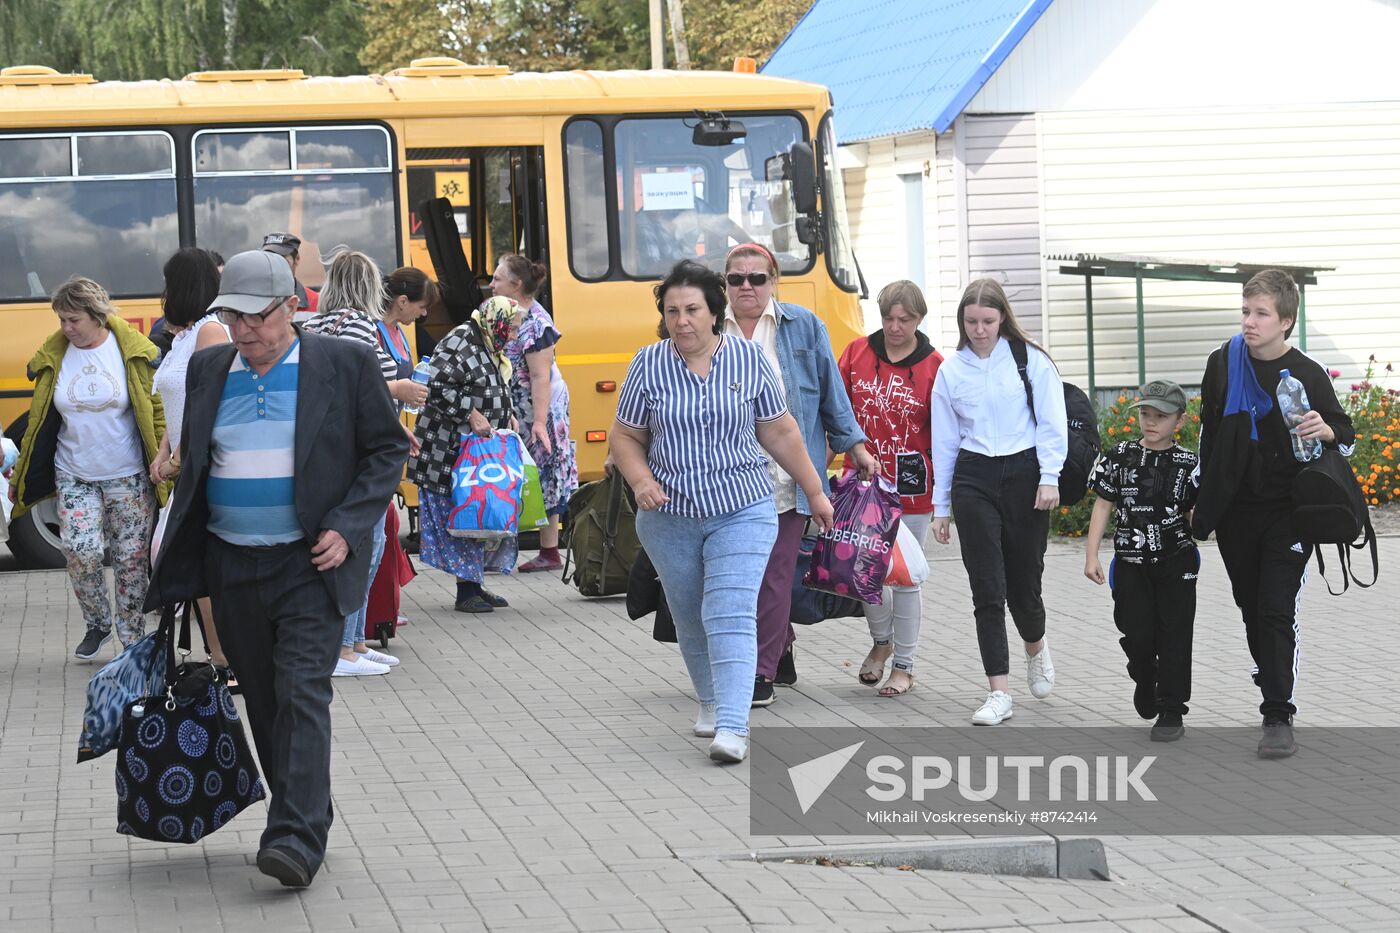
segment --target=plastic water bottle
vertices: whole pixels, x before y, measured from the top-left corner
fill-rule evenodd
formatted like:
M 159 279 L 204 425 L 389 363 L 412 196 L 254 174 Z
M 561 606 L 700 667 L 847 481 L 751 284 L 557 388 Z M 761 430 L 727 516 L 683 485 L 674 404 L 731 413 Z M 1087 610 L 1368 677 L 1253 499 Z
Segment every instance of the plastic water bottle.
M 427 386 L 430 376 L 429 357 L 424 356 L 415 367 L 411 376 L 411 380 L 415 383 Z M 415 415 L 421 411 L 421 406 L 416 406 L 406 403 L 404 406 L 404 411 Z
M 1297 460 L 1305 462 L 1320 457 L 1323 449 L 1321 441 L 1316 439 L 1308 440 L 1302 439 L 1297 433 L 1296 426 L 1310 410 L 1307 394 L 1301 382 L 1292 376 L 1288 369 L 1282 369 L 1280 373 L 1280 378 L 1276 391 L 1280 412 L 1289 430 L 1293 454 Z

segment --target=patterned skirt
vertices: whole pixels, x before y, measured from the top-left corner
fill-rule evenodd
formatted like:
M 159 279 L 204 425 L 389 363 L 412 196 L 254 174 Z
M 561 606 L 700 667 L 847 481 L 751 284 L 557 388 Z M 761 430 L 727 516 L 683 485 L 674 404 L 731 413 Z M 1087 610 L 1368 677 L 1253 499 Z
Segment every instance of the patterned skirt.
M 579 485 L 575 442 L 570 438 L 569 415 L 569 394 L 566 390 L 552 395 L 546 418 L 546 432 L 550 439 L 551 450 L 548 454 L 530 438 L 530 426 L 533 421 L 533 407 L 526 392 L 516 392 L 516 400 L 521 435 L 532 457 L 537 464 L 546 511 L 551 516 L 562 515 L 567 511 L 568 501 Z
M 453 507 L 451 498 L 439 495 L 420 487 L 419 523 L 420 527 L 420 558 L 424 564 L 451 574 L 461 580 L 480 583 L 485 572 L 508 574 L 515 568 L 518 552 L 517 540 L 513 538 L 492 542 L 451 536 L 447 531 L 448 518 Z

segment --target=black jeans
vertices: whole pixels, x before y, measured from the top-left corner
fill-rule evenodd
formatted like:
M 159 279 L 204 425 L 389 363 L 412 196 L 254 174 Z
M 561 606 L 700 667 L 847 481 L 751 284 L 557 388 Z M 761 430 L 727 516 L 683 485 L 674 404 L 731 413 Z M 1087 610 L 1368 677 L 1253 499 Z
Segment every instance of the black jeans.
M 1191 688 L 1191 664 L 1197 578 L 1200 562 L 1199 551 L 1193 546 L 1156 563 L 1131 563 L 1115 558 L 1110 567 L 1109 579 L 1114 602 L 1114 621 L 1121 634 L 1120 644 L 1127 658 L 1128 673 L 1135 683 L 1156 681 L 1157 713 L 1187 714 Z
M 972 593 L 980 653 L 987 677 L 1009 674 L 1009 659 L 1004 614 L 1008 607 L 1023 642 L 1037 643 L 1045 634 L 1045 612 L 1040 593 L 1049 524 L 1049 511 L 1033 509 L 1040 477 L 1036 451 L 1032 448 L 1004 457 L 990 457 L 964 450 L 958 454 L 951 491 L 952 514 L 956 521 L 963 563 L 968 573 Z
M 220 640 L 242 688 L 258 757 L 271 798 L 260 848 L 276 845 L 290 847 L 305 857 L 314 875 L 322 862 L 333 815 L 330 788 L 332 674 L 339 656 L 344 617 L 339 613 L 321 573 L 312 565 L 309 546 L 305 541 L 271 548 L 236 547 L 211 534 L 205 562 Z
M 1221 519 L 1215 532 L 1219 550 L 1229 576 L 1234 599 L 1242 614 L 1249 650 L 1258 671 L 1258 682 L 1262 695 L 1261 714 L 1293 715 L 1296 711 L 1292 699 L 1299 661 L 1297 612 L 1312 546 L 1297 539 L 1291 529 L 1289 510 L 1259 511 L 1229 509 Z

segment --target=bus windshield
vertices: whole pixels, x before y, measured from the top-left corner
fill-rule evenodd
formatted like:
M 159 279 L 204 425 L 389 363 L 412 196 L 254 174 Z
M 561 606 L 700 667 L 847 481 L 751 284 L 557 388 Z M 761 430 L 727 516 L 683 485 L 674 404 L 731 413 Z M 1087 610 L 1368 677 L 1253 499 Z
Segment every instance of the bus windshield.
M 804 139 L 803 122 L 794 116 L 730 113 L 746 128 L 746 135 L 729 145 L 707 146 L 693 142 L 694 117 L 643 117 L 618 119 L 611 125 L 613 165 L 605 165 L 603 139 L 608 130 L 592 119 L 573 120 L 565 132 L 569 166 L 571 256 L 577 274 L 585 278 L 603 278 L 610 267 L 620 277 L 644 278 L 662 276 L 677 260 L 692 259 L 718 269 L 731 245 L 757 241 L 772 251 L 784 273 L 803 273 L 811 267 L 811 249 L 797 240 L 794 226 L 795 214 L 786 158 L 791 145 Z M 598 218 L 604 180 L 611 170 L 617 183 L 617 264 L 609 261 Z

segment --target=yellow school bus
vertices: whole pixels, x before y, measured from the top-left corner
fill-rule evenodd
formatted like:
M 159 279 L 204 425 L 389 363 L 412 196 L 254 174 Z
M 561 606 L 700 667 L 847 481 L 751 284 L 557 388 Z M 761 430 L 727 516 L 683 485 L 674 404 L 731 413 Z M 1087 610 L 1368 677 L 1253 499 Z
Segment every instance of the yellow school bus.
M 386 271 L 407 263 L 431 272 L 421 202 L 448 197 L 470 273 L 485 284 L 501 254 L 519 251 L 550 266 L 542 301 L 562 333 L 557 359 L 572 396 L 571 421 L 583 476 L 600 476 L 618 385 L 635 350 L 655 338 L 657 317 L 651 288 L 674 260 L 693 257 L 716 268 L 732 244 L 752 240 L 770 248 L 782 266 L 781 299 L 813 308 L 826 320 L 837 352 L 861 331 L 859 272 L 852 252 L 826 88 L 747 73 L 640 72 L 523 74 L 446 59 L 424 59 L 385 75 L 316 78 L 295 70 L 195 73 L 177 81 L 104 82 L 30 65 L 0 69 L 0 419 L 9 427 L 28 407 L 26 361 L 56 325 L 46 297 L 72 274 L 89 275 L 111 291 L 122 314 L 145 330 L 160 316 L 161 266 L 181 246 L 201 246 L 228 256 L 260 245 L 266 232 L 292 232 L 302 239 L 298 278 L 314 289 L 324 273 L 320 260 L 342 245 L 364 250 Z M 440 319 L 428 330 L 439 336 L 453 322 Z

